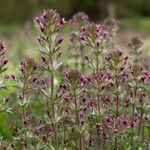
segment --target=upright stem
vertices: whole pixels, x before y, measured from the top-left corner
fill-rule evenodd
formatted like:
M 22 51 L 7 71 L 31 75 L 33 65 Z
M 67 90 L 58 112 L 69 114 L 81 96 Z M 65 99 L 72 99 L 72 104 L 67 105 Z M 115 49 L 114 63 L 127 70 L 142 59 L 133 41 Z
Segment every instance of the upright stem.
M 141 137 L 142 147 L 143 150 L 144 148 L 144 121 L 143 117 L 144 113 L 142 109 L 141 107 L 141 109 L 140 118 L 138 130 L 138 136 Z M 143 104 L 140 106 L 143 107 Z
M 97 54 L 96 55 L 96 73 L 99 69 L 99 62 L 98 58 L 99 58 Z
M 50 95 L 51 99 L 51 105 L 52 115 L 55 121 L 55 112 L 54 97 L 54 80 L 53 67 L 54 69 L 53 64 L 53 56 L 49 55 L 49 63 L 51 64 L 49 64 L 52 71 L 50 72 L 51 84 L 50 83 L 51 91 Z M 56 149 L 58 149 L 58 145 L 57 130 L 57 124 L 55 124 L 54 127 L 54 135 L 55 139 L 54 137 L 54 144 L 56 145 L 54 145 Z M 51 52 L 51 44 L 50 42 L 49 45 L 49 52 Z M 50 41 L 51 42 L 51 38 Z
M 85 64 L 84 60 L 85 62 L 84 57 L 83 48 L 84 48 L 82 44 L 80 43 L 81 44 L 80 49 L 82 62 L 81 67 L 82 73 L 84 73 L 85 69 Z
M 134 135 L 134 126 L 132 126 L 132 130 L 131 141 L 131 150 L 135 150 L 134 149 L 133 137 Z M 134 121 L 134 116 L 135 106 L 135 102 L 132 107 L 132 125 Z
M 100 104 L 99 91 L 100 90 L 99 87 L 99 82 L 97 82 L 98 89 L 97 94 L 97 100 L 98 106 L 97 104 L 97 109 L 99 113 L 99 117 L 100 115 Z M 96 72 L 100 71 L 99 70 L 99 64 L 98 55 L 96 55 Z M 100 123 L 100 118 L 98 120 Z
M 76 120 L 76 124 L 79 128 L 80 127 L 80 123 L 78 111 L 78 107 L 77 100 L 76 89 L 77 88 L 73 87 L 74 101 L 75 106 Z M 79 146 L 80 150 L 82 150 L 82 140 L 81 135 L 79 135 Z M 78 141 L 78 139 L 76 140 Z M 78 143 L 78 142 L 77 142 L 77 143 Z
M 100 84 L 101 83 L 97 82 L 97 91 L 98 89 L 97 94 L 97 110 L 99 115 L 98 120 L 99 124 L 101 122 L 100 118 L 101 112 L 100 113 L 101 108 L 100 110 L 101 107 L 100 100 L 99 90 L 100 92 Z M 102 144 L 101 139 L 102 141 L 101 135 L 101 131 L 97 131 L 98 141 L 98 149 L 101 150 Z M 96 72 L 100 71 L 99 70 L 99 56 L 98 55 L 94 55 L 96 56 Z
M 144 142 L 145 142 L 144 129 L 144 120 L 143 118 L 142 125 L 142 138 L 143 150 L 145 146 Z
M 23 101 L 26 101 L 25 94 L 26 82 L 26 78 L 24 78 L 25 82 L 24 80 L 23 90 L 22 88 L 22 93 Z M 22 107 L 22 116 L 23 122 L 23 126 L 24 128 L 24 123 L 26 116 L 26 108 L 24 107 Z
M 116 67 L 115 74 L 115 78 L 116 92 L 115 90 L 116 94 L 116 123 L 118 118 L 119 112 L 119 89 L 118 76 L 118 71 Z M 118 150 L 118 140 L 116 136 L 115 139 L 115 148 L 113 149 Z
M 64 140 L 65 150 L 66 148 L 66 131 L 65 120 L 63 120 L 63 124 L 64 134 Z
M 54 91 L 54 76 L 52 71 L 50 76 L 51 78 L 51 86 L 50 84 L 51 88 L 51 100 L 52 110 L 52 114 L 55 119 L 55 112 L 54 108 L 55 110 L 54 105 L 53 99 Z M 53 59 L 51 56 L 50 59 L 51 69 L 53 70 Z
M 138 82 L 137 84 L 137 79 L 138 78 L 134 77 L 135 83 L 135 88 L 133 97 L 133 101 L 132 112 L 132 125 L 133 123 L 132 129 L 131 142 L 131 150 L 134 150 L 134 144 L 133 140 L 134 134 L 134 122 L 135 108 L 135 103 L 137 92 L 137 86 Z
M 146 150 L 150 149 L 149 148 L 150 134 L 150 129 L 149 127 L 148 136 L 147 143 Z
M 141 111 L 139 124 L 138 131 L 138 136 L 140 136 L 142 124 L 143 118 L 143 112 Z
M 78 70 L 78 54 L 75 54 L 75 69 Z

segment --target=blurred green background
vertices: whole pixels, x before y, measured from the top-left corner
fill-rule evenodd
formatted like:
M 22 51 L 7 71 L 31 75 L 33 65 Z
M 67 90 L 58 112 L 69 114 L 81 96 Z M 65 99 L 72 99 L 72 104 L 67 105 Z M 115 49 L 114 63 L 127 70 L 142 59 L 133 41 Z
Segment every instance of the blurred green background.
M 75 13 L 79 11 L 83 11 L 87 13 L 91 18 L 95 20 L 102 19 L 107 16 L 109 11 L 114 11 L 115 15 L 116 16 L 120 18 L 130 17 L 149 17 L 150 15 L 150 0 L 0 0 L 0 23 L 2 24 L 7 23 L 14 24 L 18 23 L 22 23 L 28 20 L 30 20 L 43 9 L 52 8 L 57 9 L 59 13 L 68 18 L 72 16 Z

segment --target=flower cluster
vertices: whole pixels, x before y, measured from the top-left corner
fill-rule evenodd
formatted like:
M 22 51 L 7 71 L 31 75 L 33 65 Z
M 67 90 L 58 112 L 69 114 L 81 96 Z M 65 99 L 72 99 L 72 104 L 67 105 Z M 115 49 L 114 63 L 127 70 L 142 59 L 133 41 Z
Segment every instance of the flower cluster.
M 80 39 L 85 42 L 88 46 L 95 48 L 95 47 L 98 48 L 102 46 L 103 46 L 103 45 L 107 40 L 107 33 L 102 27 L 100 24 L 96 24 L 92 23 L 92 24 L 81 27 L 81 34 Z
M 60 18 L 59 14 L 55 11 L 51 9 L 50 10 L 44 11 L 42 15 L 40 17 L 36 17 L 34 21 L 37 24 L 41 31 L 45 36 L 49 36 L 56 32 L 58 32 L 61 28 L 62 26 L 65 22 L 64 18 Z
M 6 70 L 5 66 L 8 62 L 8 59 L 6 57 L 6 48 L 5 48 L 3 43 L 1 41 L 0 43 L 0 73 L 1 73 Z
M 1 76 L 0 81 L 0 90 L 8 89 L 8 87 L 6 83 L 7 77 L 7 75 L 5 79 L 3 76 L 3 75 L 7 69 L 6 64 L 7 66 L 8 60 L 6 57 L 6 49 L 3 43 L 0 41 L 0 78 Z M 0 100 L 0 113 L 4 112 L 11 113 L 11 109 L 8 104 L 9 104 L 10 100 L 10 98 L 8 97 L 6 98 L 5 96 L 4 98 Z
M 90 23 L 87 15 L 83 13 L 78 13 L 73 16 L 70 22 L 71 28 L 71 33 L 69 33 L 71 40 L 67 43 L 71 54 L 71 59 L 75 60 L 74 68 L 70 62 L 66 60 L 63 68 L 60 57 L 62 52 L 61 45 L 63 38 L 61 30 L 65 22 L 55 10 L 51 10 L 44 11 L 40 17 L 36 17 L 35 22 L 39 30 L 38 44 L 40 45 L 40 59 L 36 62 L 30 58 L 22 59 L 19 66 L 19 75 L 10 75 L 6 77 L 15 81 L 15 85 L 16 91 L 9 96 L 14 100 L 12 105 L 15 109 L 11 110 L 9 107 L 9 98 L 4 98 L 0 103 L 0 113 L 5 112 L 13 113 L 17 119 L 13 119 L 10 125 L 11 133 L 11 138 L 7 139 L 5 135 L 0 140 L 0 145 L 2 150 L 9 149 L 15 150 L 26 149 L 32 150 L 63 149 L 77 149 L 82 150 L 91 149 L 106 150 L 104 149 L 124 150 L 129 149 L 133 150 L 138 149 L 148 150 L 150 146 L 150 104 L 149 100 L 150 96 L 149 90 L 150 84 L 149 60 L 145 58 L 142 60 L 141 49 L 143 42 L 140 38 L 136 37 L 132 38 L 128 45 L 129 49 L 128 53 L 122 49 L 118 49 L 115 40 L 115 36 L 119 23 L 114 19 L 107 19 L 100 24 Z M 6 70 L 7 59 L 5 57 L 6 50 L 2 43 L 0 43 L 0 74 Z M 8 88 L 5 86 L 0 86 L 0 87 Z
M 84 72 L 85 68 L 84 50 L 84 46 L 81 41 L 80 38 L 80 31 L 81 27 L 85 26 L 85 25 L 89 24 L 89 20 L 88 16 L 84 13 L 82 12 L 78 12 L 80 13 L 75 14 L 70 21 L 71 26 L 70 41 L 71 42 L 69 50 L 70 50 L 70 54 L 75 58 L 75 68 L 78 69 L 78 68 Z M 80 69 L 78 64 L 82 64 Z

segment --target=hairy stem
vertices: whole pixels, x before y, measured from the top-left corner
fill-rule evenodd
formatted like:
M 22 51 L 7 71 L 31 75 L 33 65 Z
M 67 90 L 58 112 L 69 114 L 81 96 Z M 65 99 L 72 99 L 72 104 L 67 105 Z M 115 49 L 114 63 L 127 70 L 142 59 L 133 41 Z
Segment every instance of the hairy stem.
M 53 56 L 49 55 L 49 66 L 51 70 L 50 75 L 51 82 L 50 86 L 51 90 L 50 96 L 51 102 L 51 111 L 53 112 L 51 112 L 54 119 L 55 121 L 55 112 L 54 97 L 54 78 L 53 67 L 54 69 L 53 62 Z M 55 149 L 58 149 L 58 144 L 57 129 L 57 124 L 54 124 L 54 143 Z M 50 38 L 49 48 L 49 52 L 51 52 L 51 40 Z
M 131 141 L 131 150 L 134 150 L 134 144 L 133 140 L 134 134 L 134 125 L 133 125 L 132 126 L 132 130 Z M 133 123 L 134 122 L 134 118 L 135 106 L 135 102 L 132 107 L 132 125 Z
M 116 91 L 115 89 L 116 93 L 116 123 L 118 118 L 119 112 L 119 84 L 118 77 L 119 79 L 118 75 L 118 71 L 116 67 L 115 72 L 115 81 Z M 118 150 L 118 139 L 119 138 L 115 137 L 115 150 Z
M 81 70 L 83 74 L 85 70 L 85 61 L 84 57 L 83 48 L 84 48 L 82 44 L 80 43 L 81 44 L 80 47 L 81 59 L 82 59 Z
M 140 136 L 142 124 L 143 118 L 143 112 L 141 111 L 139 124 L 138 131 L 138 136 Z
M 80 127 L 80 123 L 78 111 L 77 97 L 76 93 L 76 89 L 74 86 L 73 90 L 74 98 L 75 109 L 76 119 L 76 124 L 79 128 Z M 79 146 L 80 150 L 82 150 L 82 142 L 81 135 L 79 135 Z M 77 142 L 78 144 L 78 140 L 77 138 Z

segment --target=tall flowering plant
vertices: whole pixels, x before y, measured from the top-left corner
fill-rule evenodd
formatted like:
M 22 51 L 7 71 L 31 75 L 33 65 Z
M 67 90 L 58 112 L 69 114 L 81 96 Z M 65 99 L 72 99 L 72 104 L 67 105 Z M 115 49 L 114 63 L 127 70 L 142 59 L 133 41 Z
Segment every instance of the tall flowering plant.
M 38 41 L 41 47 L 40 49 L 41 53 L 41 59 L 42 63 L 43 71 L 46 71 L 48 76 L 50 76 L 50 82 L 49 84 L 45 84 L 45 88 L 41 89 L 43 93 L 46 97 L 46 109 L 47 115 L 45 116 L 47 119 L 47 124 L 50 124 L 53 129 L 54 136 L 53 137 L 52 144 L 55 149 L 59 149 L 59 142 L 61 141 L 57 140 L 60 138 L 58 134 L 60 129 L 58 127 L 61 117 L 60 111 L 58 106 L 59 104 L 59 94 L 58 96 L 59 89 L 55 83 L 55 75 L 59 68 L 61 64 L 60 60 L 59 59 L 61 55 L 61 48 L 60 46 L 63 40 L 63 37 L 60 32 L 65 22 L 64 18 L 61 18 L 59 14 L 55 11 L 50 9 L 51 10 L 44 11 L 42 15 L 40 17 L 36 17 L 35 22 L 41 32 L 40 31 L 40 36 L 38 37 Z
M 0 81 L 0 90 L 6 89 L 5 90 L 9 89 L 8 88 L 8 84 L 7 86 L 6 81 L 7 78 L 4 78 L 3 74 L 5 73 L 7 69 L 6 64 L 7 66 L 8 60 L 6 54 L 7 50 L 6 52 L 6 48 L 2 42 L 0 40 L 0 78 L 1 76 Z M 7 104 L 9 103 L 10 98 L 5 98 L 1 97 L 2 99 L 0 102 L 0 113 L 5 112 L 10 112 L 11 114 L 11 108 L 9 108 Z
M 82 26 L 89 24 L 89 20 L 88 16 L 84 13 L 83 12 L 79 12 L 75 14 L 70 21 L 71 26 L 70 41 L 71 42 L 69 50 L 70 50 L 70 52 L 75 59 L 75 68 L 79 69 L 79 64 L 81 64 L 81 65 L 80 69 L 82 70 L 83 73 L 85 70 L 85 57 L 84 59 L 85 53 L 84 46 L 80 39 L 80 30 Z

